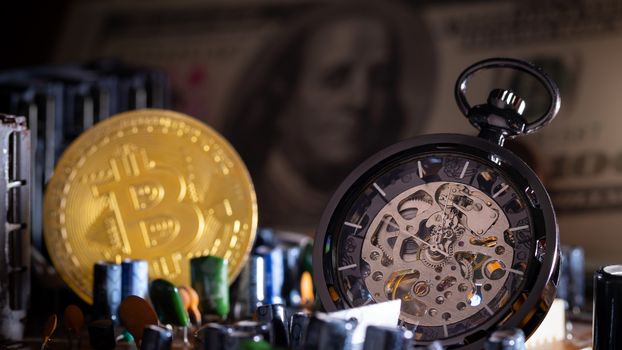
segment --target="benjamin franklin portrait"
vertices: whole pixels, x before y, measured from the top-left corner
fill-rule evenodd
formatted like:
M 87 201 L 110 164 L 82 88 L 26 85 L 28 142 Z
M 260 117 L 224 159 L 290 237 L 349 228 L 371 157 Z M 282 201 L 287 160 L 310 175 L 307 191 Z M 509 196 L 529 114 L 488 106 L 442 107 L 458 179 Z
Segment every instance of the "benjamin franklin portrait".
M 381 4 L 377 5 L 358 2 L 326 5 L 291 21 L 249 65 L 231 96 L 224 132 L 247 164 L 256 187 L 259 205 L 260 225 L 313 234 L 325 205 L 340 182 L 363 160 L 375 152 L 399 140 L 414 136 L 423 129 L 431 102 L 435 69 L 432 45 L 422 19 L 397 5 Z

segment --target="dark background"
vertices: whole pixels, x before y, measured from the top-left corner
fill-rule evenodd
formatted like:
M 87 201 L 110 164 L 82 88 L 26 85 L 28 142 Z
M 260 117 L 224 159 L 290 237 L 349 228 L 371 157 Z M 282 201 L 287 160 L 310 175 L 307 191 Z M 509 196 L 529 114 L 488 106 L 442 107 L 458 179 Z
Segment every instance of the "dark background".
M 65 0 L 53 1 L 45 1 L 25 0 L 27 1 L 4 2 L 2 6 L 0 28 L 4 50 L 0 57 L 0 70 L 50 63 L 67 10 L 73 2 Z

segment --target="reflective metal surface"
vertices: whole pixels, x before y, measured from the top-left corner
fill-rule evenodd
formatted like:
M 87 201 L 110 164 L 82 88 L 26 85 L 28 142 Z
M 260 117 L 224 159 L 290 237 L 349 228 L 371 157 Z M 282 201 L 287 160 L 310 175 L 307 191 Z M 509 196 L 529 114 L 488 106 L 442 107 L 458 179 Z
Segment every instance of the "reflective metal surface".
M 81 135 L 63 154 L 47 187 L 45 198 L 44 233 L 47 246 L 54 264 L 63 278 L 76 293 L 86 301 L 91 302 L 92 266 L 96 261 L 105 260 L 119 263 L 127 258 L 148 260 L 150 278 L 165 278 L 179 285 L 190 284 L 189 258 L 210 255 L 223 257 L 229 261 L 229 282 L 237 276 L 248 256 L 255 234 L 257 222 L 257 210 L 254 189 L 246 168 L 233 148 L 214 130 L 192 118 L 176 112 L 146 109 L 121 114 L 101 122 Z

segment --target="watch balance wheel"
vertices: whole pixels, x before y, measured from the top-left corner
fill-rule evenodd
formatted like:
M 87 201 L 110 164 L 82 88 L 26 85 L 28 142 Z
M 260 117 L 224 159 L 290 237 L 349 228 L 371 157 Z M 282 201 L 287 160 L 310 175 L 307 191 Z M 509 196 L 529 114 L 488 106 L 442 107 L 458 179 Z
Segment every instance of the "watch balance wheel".
M 559 267 L 559 236 L 555 214 L 548 194 L 533 170 L 515 154 L 502 147 L 506 139 L 531 133 L 543 127 L 555 117 L 560 107 L 559 91 L 554 82 L 536 66 L 514 59 L 489 59 L 477 63 L 463 71 L 456 84 L 455 95 L 460 110 L 480 132 L 478 137 L 454 134 L 425 135 L 393 145 L 372 156 L 351 173 L 337 190 L 324 213 L 317 233 L 314 250 L 314 280 L 321 301 L 327 312 L 397 299 L 401 300 L 400 325 L 412 331 L 419 345 L 438 340 L 450 348 L 479 349 L 490 334 L 498 327 L 521 327 L 528 337 L 544 318 L 554 298 Z M 479 70 L 509 68 L 531 75 L 546 87 L 550 95 L 550 104 L 546 113 L 530 123 L 522 116 L 526 103 L 510 90 L 492 90 L 486 104 L 470 106 L 465 95 L 469 79 Z

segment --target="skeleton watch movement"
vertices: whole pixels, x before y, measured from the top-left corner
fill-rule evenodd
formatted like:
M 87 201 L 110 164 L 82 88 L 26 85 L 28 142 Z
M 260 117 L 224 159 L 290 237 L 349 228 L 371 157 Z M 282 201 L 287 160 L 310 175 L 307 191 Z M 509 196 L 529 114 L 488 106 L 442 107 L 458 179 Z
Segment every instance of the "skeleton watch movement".
M 439 339 L 448 348 L 480 349 L 488 335 L 499 327 L 521 327 L 529 336 L 544 317 L 554 297 L 559 262 L 557 222 L 549 196 L 535 173 L 516 155 L 502 147 L 505 139 L 533 132 L 547 124 L 557 113 L 560 103 L 558 88 L 542 71 L 529 63 L 512 59 L 489 59 L 475 64 L 464 71 L 456 83 L 456 99 L 461 110 L 480 131 L 479 137 L 453 134 L 424 135 L 392 146 L 371 157 L 351 173 L 338 189 L 325 211 L 318 229 L 314 251 L 314 278 L 322 305 L 329 311 L 401 299 L 400 326 L 412 330 L 416 341 L 423 345 Z M 534 122 L 528 122 L 521 116 L 526 104 L 510 90 L 493 90 L 486 104 L 470 107 L 465 96 L 468 80 L 477 70 L 508 68 L 532 75 L 551 93 L 549 110 Z

